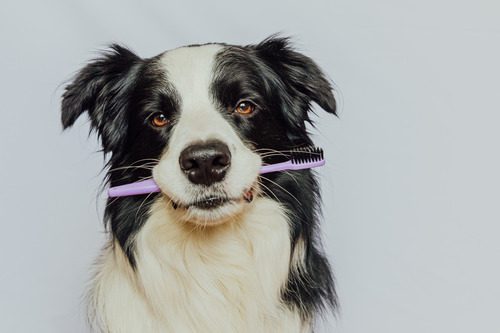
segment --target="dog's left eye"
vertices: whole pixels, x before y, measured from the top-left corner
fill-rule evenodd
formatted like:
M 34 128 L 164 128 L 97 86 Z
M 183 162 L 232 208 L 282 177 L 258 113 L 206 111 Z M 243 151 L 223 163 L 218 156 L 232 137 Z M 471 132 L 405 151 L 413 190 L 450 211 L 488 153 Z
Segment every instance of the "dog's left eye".
M 153 114 L 150 118 L 150 122 L 152 126 L 157 127 L 163 127 L 167 125 L 168 125 L 169 121 L 165 114 L 161 112 L 160 112 Z
M 240 113 L 238 114 L 248 115 L 254 112 L 255 111 L 256 105 L 253 103 L 249 101 L 243 101 L 239 102 L 235 109 L 235 112 Z

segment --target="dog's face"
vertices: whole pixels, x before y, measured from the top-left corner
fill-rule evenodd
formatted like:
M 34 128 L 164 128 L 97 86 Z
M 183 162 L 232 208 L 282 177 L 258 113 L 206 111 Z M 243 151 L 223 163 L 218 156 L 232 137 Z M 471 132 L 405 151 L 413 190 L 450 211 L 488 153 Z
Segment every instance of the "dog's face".
M 187 213 L 180 214 L 179 218 L 197 223 L 220 223 L 241 211 L 246 203 L 253 194 L 261 161 L 259 155 L 252 151 L 252 141 L 240 131 L 244 121 L 249 125 L 261 110 L 256 91 L 239 91 L 236 98 L 223 95 L 231 88 L 227 78 L 216 75 L 219 53 L 223 48 L 218 45 L 206 45 L 199 47 L 180 48 L 166 53 L 160 57 L 159 61 L 166 74 L 167 81 L 171 91 L 165 98 L 176 101 L 177 108 L 165 116 L 167 125 L 161 127 L 160 131 L 170 131 L 169 139 L 163 143 L 165 148 L 161 154 L 159 163 L 153 169 L 154 178 L 162 190 L 172 201 L 179 211 Z
M 62 103 L 62 120 L 65 128 L 72 125 L 81 113 L 88 111 L 92 126 L 101 137 L 104 153 L 110 153 L 110 179 L 112 186 L 132 182 L 152 175 L 171 205 L 179 220 L 205 224 L 218 224 L 229 220 L 250 204 L 254 195 L 266 194 L 266 183 L 259 178 L 259 170 L 263 163 L 273 163 L 281 160 L 288 150 L 294 147 L 312 145 L 305 127 L 311 102 L 315 102 L 328 112 L 335 113 L 335 102 L 329 82 L 312 60 L 292 50 L 285 39 L 271 38 L 257 45 L 243 46 L 230 46 L 222 44 L 211 44 L 185 47 L 166 52 L 154 58 L 142 59 L 122 47 L 114 46 L 111 52 L 87 65 L 67 88 Z

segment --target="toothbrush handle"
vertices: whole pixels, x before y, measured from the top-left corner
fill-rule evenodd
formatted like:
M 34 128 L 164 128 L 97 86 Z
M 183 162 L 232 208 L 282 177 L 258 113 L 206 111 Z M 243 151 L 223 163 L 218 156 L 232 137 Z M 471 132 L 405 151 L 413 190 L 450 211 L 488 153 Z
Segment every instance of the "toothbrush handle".
M 274 172 L 285 170 L 289 170 L 294 164 L 290 161 L 285 161 L 287 162 L 283 162 L 274 164 L 266 165 L 262 166 L 259 172 L 261 174 L 269 173 Z
M 108 191 L 108 197 L 117 197 L 137 195 L 143 194 L 147 194 L 161 191 L 158 186 L 153 179 L 148 179 L 146 180 L 137 182 L 109 188 Z
M 137 182 L 109 188 L 108 191 L 108 197 L 119 197 L 137 195 L 154 193 L 155 192 L 161 192 L 158 186 L 153 179 L 149 179 Z M 260 174 L 264 174 L 274 172 L 288 170 L 294 170 L 307 169 L 321 166 L 325 164 L 325 160 L 314 161 L 316 162 L 299 163 L 297 164 L 290 161 L 274 164 L 262 166 L 260 170 Z
M 109 188 L 108 191 L 108 197 L 118 197 L 138 195 L 144 194 L 148 194 L 154 192 L 159 192 L 160 190 L 158 186 L 153 179 L 149 179 L 132 183 Z M 294 165 L 291 161 L 287 161 L 282 163 L 274 164 L 261 167 L 260 173 L 268 173 L 283 170 L 290 169 Z
M 262 166 L 260 170 L 260 174 L 262 174 L 280 171 L 291 170 L 297 170 L 313 168 L 317 167 L 322 166 L 325 164 L 325 159 L 313 162 L 301 163 L 293 163 L 290 161 L 268 165 Z

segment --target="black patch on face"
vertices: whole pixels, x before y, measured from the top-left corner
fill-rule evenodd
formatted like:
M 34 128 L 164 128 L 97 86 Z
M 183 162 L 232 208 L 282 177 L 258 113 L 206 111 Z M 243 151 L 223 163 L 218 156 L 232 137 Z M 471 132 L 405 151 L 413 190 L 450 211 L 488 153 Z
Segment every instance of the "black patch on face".
M 259 44 L 244 47 L 229 46 L 219 53 L 216 60 L 215 78 L 211 88 L 213 95 L 226 119 L 231 123 L 241 138 L 255 151 L 261 155 L 265 163 L 277 163 L 288 159 L 284 154 L 294 148 L 313 145 L 306 129 L 305 123 L 310 121 L 308 114 L 311 108 L 311 103 L 315 102 L 328 112 L 335 114 L 335 100 L 332 93 L 332 87 L 319 68 L 312 60 L 296 52 L 290 48 L 286 39 L 271 38 Z M 283 300 L 291 306 L 299 309 L 303 318 L 311 318 L 314 312 L 328 305 L 335 309 L 337 302 L 332 275 L 328 262 L 320 249 L 317 231 L 319 207 L 319 188 L 311 170 L 304 170 L 291 173 L 272 173 L 259 177 L 265 194 L 272 199 L 277 200 L 290 211 L 292 254 L 299 239 L 304 242 L 305 254 L 305 270 L 298 272 L 290 270 L 289 279 L 282 295 Z M 249 100 L 258 106 L 252 115 L 241 115 L 232 111 L 240 100 Z
M 100 58 L 90 63 L 79 72 L 72 83 L 66 87 L 62 103 L 62 120 L 64 128 L 70 127 L 83 112 L 87 111 L 91 122 L 91 130 L 95 130 L 101 139 L 104 153 L 109 156 L 106 180 L 110 186 L 118 186 L 151 177 L 151 169 L 156 164 L 167 144 L 179 107 L 179 100 L 173 89 L 168 87 L 164 72 L 159 66 L 159 57 L 148 59 L 142 59 L 121 46 L 113 45 L 110 52 L 106 53 Z M 113 236 L 124 250 L 133 267 L 135 263 L 133 241 L 134 236 L 140 229 L 148 218 L 148 210 L 158 194 L 154 194 L 108 199 L 105 214 L 105 223 L 111 230 Z M 161 128 L 151 126 L 150 117 L 157 112 L 163 112 L 171 121 L 171 125 Z

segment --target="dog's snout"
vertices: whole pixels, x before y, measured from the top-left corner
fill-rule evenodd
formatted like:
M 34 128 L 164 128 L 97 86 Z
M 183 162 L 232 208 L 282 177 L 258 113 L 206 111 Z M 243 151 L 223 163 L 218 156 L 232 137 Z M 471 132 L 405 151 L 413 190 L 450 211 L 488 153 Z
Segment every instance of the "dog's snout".
M 190 181 L 195 184 L 209 185 L 221 181 L 225 176 L 226 172 L 230 165 L 231 161 L 231 154 L 227 145 L 222 142 L 217 140 L 194 144 L 189 146 L 182 151 L 179 158 L 180 169 L 185 173 Z

